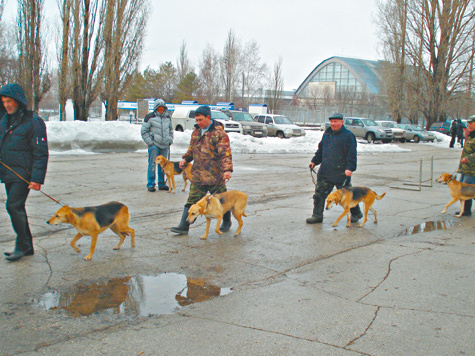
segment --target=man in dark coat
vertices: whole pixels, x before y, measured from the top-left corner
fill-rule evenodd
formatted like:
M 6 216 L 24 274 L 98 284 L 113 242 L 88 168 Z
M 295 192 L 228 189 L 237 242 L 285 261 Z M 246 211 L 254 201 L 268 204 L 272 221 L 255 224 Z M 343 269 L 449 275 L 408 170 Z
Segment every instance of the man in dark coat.
M 13 229 L 17 235 L 15 248 L 13 252 L 5 252 L 7 261 L 16 261 L 25 256 L 34 254 L 33 242 L 25 207 L 26 200 L 30 189 L 40 190 L 45 178 L 48 159 L 48 149 L 45 123 L 37 114 L 27 109 L 27 101 L 22 87 L 17 84 L 6 84 L 0 91 L 0 97 L 6 113 L 0 120 L 0 181 L 5 184 L 7 196 L 6 207 L 11 219 Z
M 351 178 L 352 172 L 356 170 L 357 164 L 357 146 L 356 139 L 353 133 L 346 129 L 343 125 L 343 118 L 342 114 L 336 113 L 329 118 L 330 122 L 330 127 L 325 132 L 318 146 L 318 149 L 313 157 L 309 166 L 312 170 L 316 165 L 320 165 L 314 198 L 314 207 L 312 216 L 305 221 L 310 224 L 321 223 L 323 220 L 323 212 L 326 198 L 331 192 L 335 186 L 339 189 L 346 187 L 351 186 Z M 351 209 L 351 221 L 355 222 L 362 218 L 362 214 L 358 205 Z

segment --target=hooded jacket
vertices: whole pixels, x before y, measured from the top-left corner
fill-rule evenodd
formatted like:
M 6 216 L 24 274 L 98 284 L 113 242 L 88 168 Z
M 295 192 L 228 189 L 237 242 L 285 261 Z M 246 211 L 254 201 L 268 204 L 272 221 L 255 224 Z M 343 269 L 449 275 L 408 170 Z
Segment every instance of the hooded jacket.
M 173 143 L 173 127 L 171 121 L 171 119 L 164 101 L 158 98 L 154 103 L 155 111 L 146 115 L 141 129 L 141 134 L 144 141 L 148 146 L 155 145 L 160 148 L 166 148 Z M 162 115 L 156 110 L 159 106 L 163 106 L 165 110 Z
M 193 184 L 198 185 L 219 186 L 224 184 L 223 175 L 225 171 L 233 171 L 232 157 L 229 138 L 221 123 L 211 120 L 211 124 L 208 130 L 202 134 L 201 128 L 196 124 L 191 137 L 190 146 L 183 157 L 187 162 L 193 161 L 192 174 L 191 180 Z
M 355 171 L 357 167 L 357 145 L 355 135 L 343 126 L 342 126 L 340 130 L 334 132 L 330 127 L 326 130 L 318 146 L 318 149 L 311 161 L 316 165 L 320 165 L 318 172 L 318 177 L 337 184 L 341 184 L 346 180 L 345 170 Z
M 13 114 L 5 114 L 0 120 L 0 160 L 25 179 L 30 182 L 44 184 L 48 160 L 48 150 L 46 128 L 44 121 L 35 113 L 27 109 L 27 101 L 22 87 L 17 84 L 7 84 L 0 91 L 0 97 L 8 97 L 17 101 L 19 105 L 18 111 Z M 0 164 L 0 179 L 3 183 L 7 183 L 22 180 L 4 166 Z

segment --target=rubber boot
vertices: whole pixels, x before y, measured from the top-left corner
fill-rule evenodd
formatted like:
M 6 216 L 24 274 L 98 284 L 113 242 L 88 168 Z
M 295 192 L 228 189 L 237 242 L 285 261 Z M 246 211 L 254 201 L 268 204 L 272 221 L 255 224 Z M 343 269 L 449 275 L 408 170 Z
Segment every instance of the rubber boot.
M 175 233 L 182 235 L 184 235 L 188 234 L 190 223 L 186 220 L 188 216 L 188 212 L 190 208 L 189 206 L 185 206 L 183 212 L 181 220 L 178 226 L 176 227 L 172 227 L 170 230 Z
M 462 215 L 463 216 L 471 216 L 472 214 L 471 210 L 472 206 L 472 203 L 473 199 L 467 199 L 469 200 L 465 200 L 464 205 L 464 211 Z M 456 216 L 457 215 L 461 212 L 456 212 Z
M 224 214 L 223 217 L 222 223 L 220 227 L 220 231 L 225 232 L 229 231 L 232 225 L 231 218 L 231 212 L 230 210 Z
M 363 216 L 363 215 L 360 209 L 359 205 L 356 205 L 356 206 L 350 209 L 351 215 L 351 222 L 354 223 L 361 219 Z
M 323 221 L 323 213 L 325 200 L 323 199 L 318 195 L 314 195 L 314 206 L 313 213 L 311 217 L 306 219 L 307 224 L 311 224 L 322 223 Z

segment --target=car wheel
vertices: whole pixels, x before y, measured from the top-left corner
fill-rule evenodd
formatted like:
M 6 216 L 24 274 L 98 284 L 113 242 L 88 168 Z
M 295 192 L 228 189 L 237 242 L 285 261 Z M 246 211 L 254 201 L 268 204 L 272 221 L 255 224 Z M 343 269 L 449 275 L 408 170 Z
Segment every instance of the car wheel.
M 367 142 L 370 143 L 374 142 L 375 138 L 375 137 L 374 133 L 368 133 L 366 137 Z
M 420 139 L 420 137 L 416 135 L 416 136 L 413 137 L 413 139 L 415 143 L 419 143 Z
M 405 138 L 401 138 L 399 141 L 402 143 L 405 143 L 406 141 L 406 139 Z
M 175 131 L 182 132 L 184 131 L 182 127 L 181 126 L 177 126 L 176 129 L 177 130 Z
M 284 133 L 280 131 L 279 132 L 278 131 L 276 135 L 277 137 L 283 139 L 281 138 L 285 138 Z

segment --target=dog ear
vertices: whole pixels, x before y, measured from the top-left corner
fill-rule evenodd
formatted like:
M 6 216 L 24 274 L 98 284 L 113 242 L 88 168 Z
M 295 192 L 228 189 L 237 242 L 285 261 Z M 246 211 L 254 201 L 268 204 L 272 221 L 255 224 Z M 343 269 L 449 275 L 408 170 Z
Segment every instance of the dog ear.
M 199 210 L 200 216 L 203 216 L 204 212 L 204 207 L 203 206 L 199 206 Z

